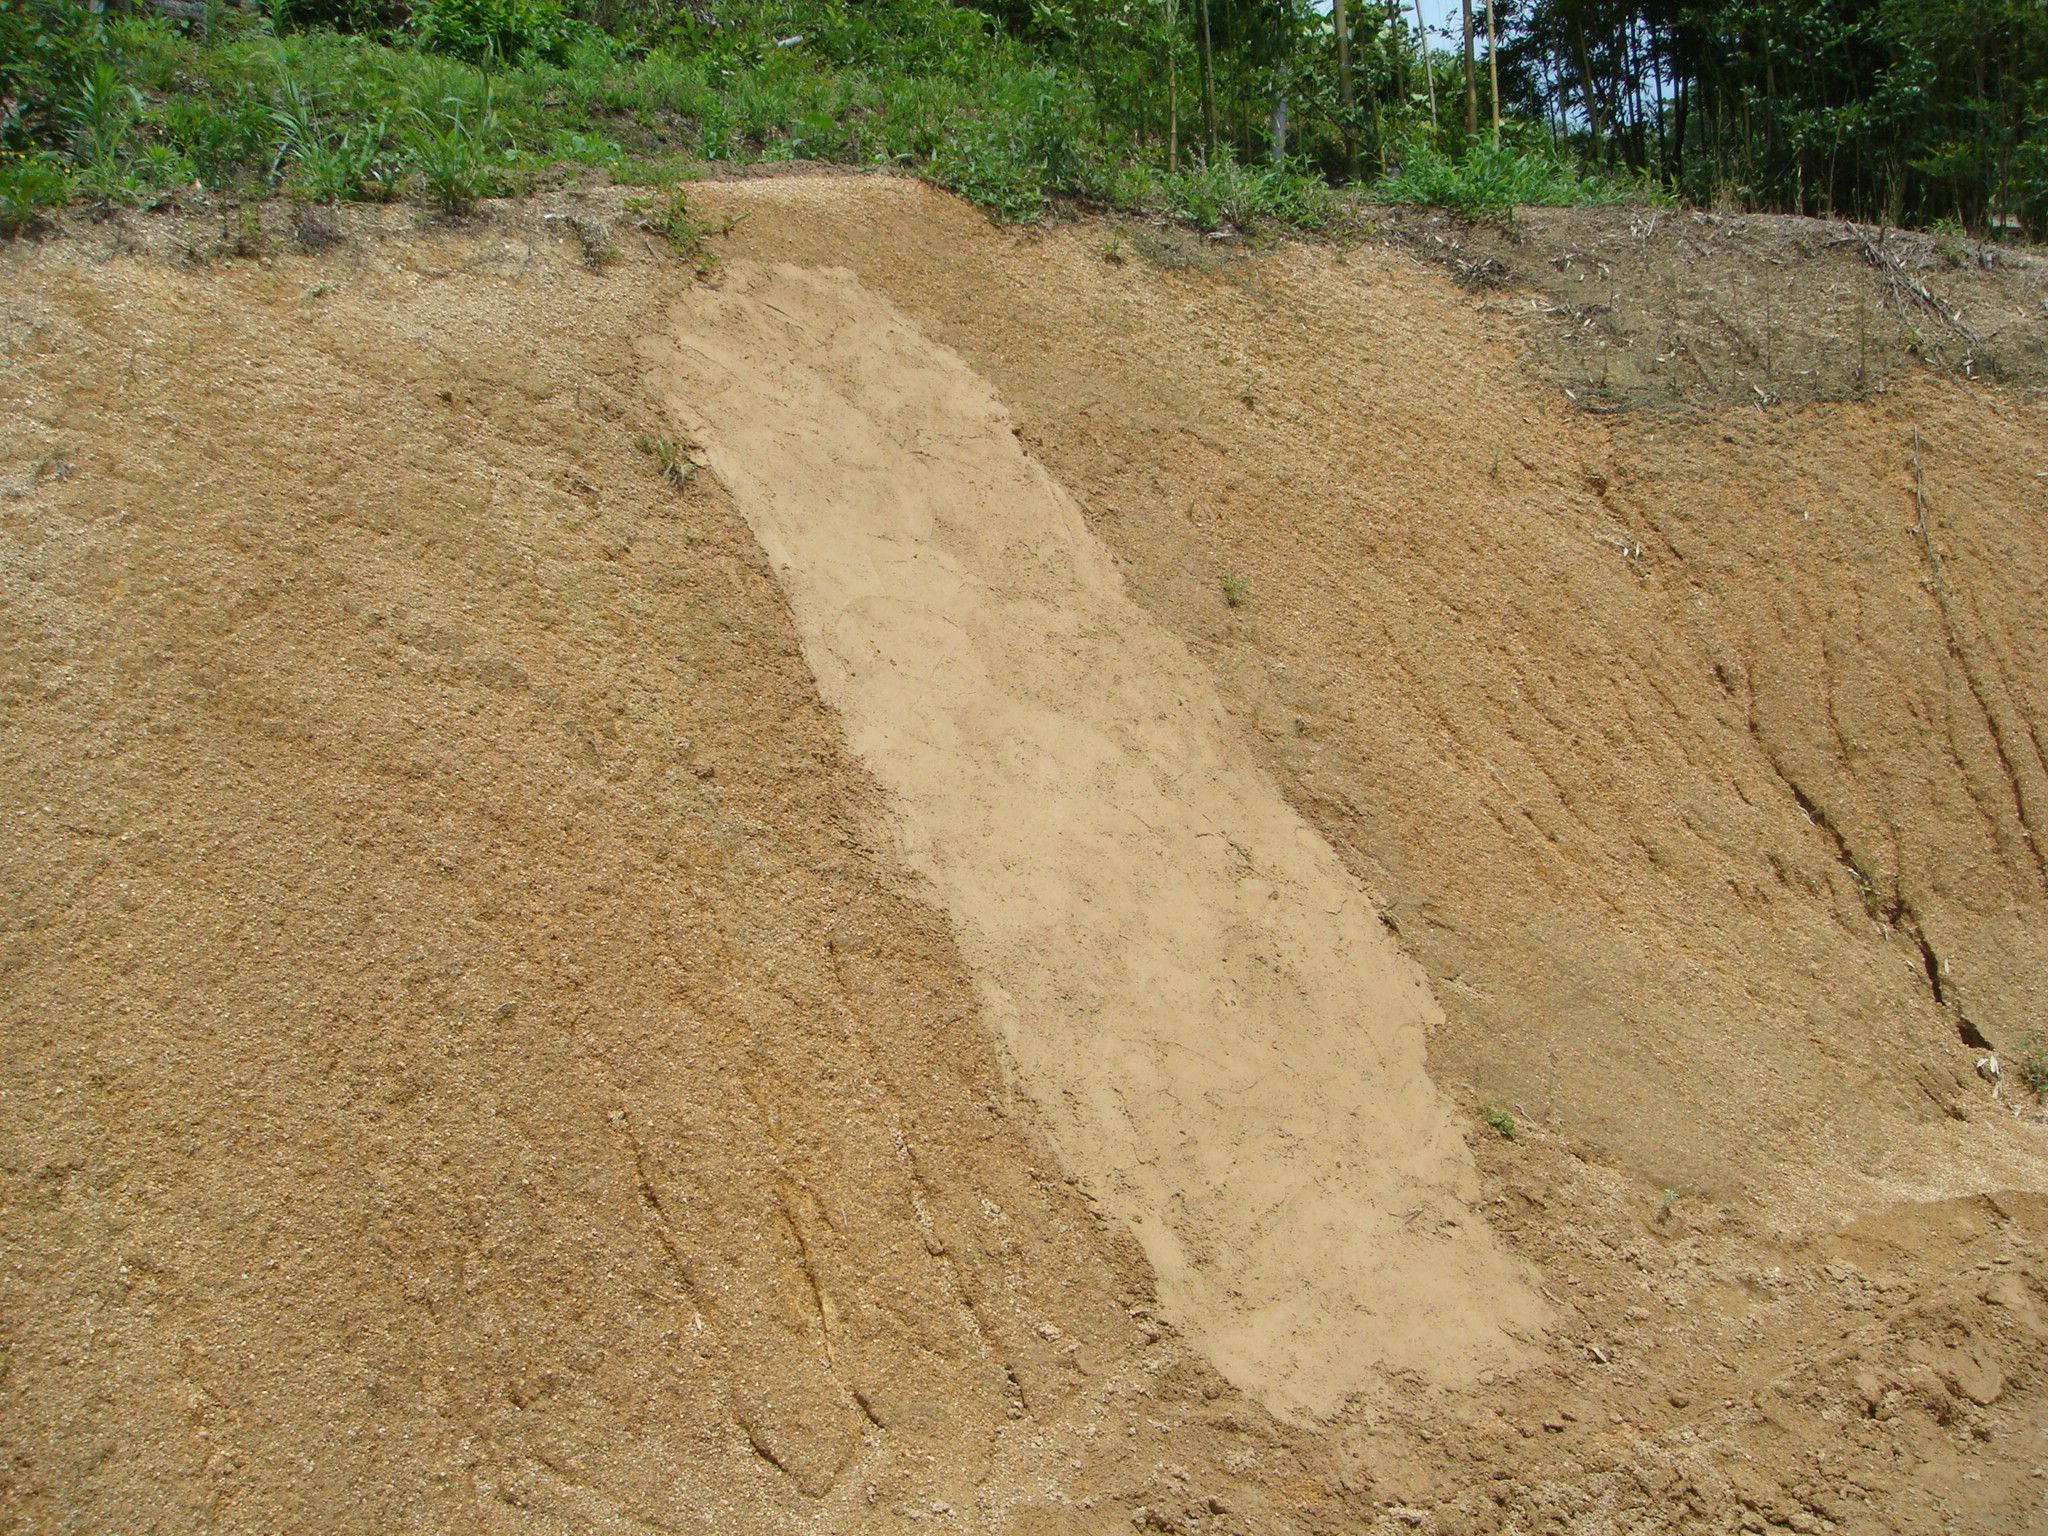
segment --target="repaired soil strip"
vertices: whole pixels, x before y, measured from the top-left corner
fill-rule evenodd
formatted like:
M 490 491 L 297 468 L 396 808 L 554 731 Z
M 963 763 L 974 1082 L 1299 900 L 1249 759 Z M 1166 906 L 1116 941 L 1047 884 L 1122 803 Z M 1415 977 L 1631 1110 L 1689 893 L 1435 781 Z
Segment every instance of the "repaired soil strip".
M 901 844 L 947 906 L 1020 1090 L 1036 1104 L 1066 1166 L 1138 1238 L 1157 1273 L 1163 1309 L 1232 1379 L 1284 1414 L 1326 1414 L 1385 1369 L 1452 1384 L 1511 1361 L 1543 1315 L 1522 1274 L 1467 1206 L 1475 1188 L 1466 1146 L 1425 1071 L 1424 1036 L 1436 1004 L 1331 851 L 1250 764 L 1201 666 L 1132 601 L 1070 498 L 1019 446 L 1007 414 L 982 379 L 849 273 L 734 264 L 721 288 L 694 288 L 673 315 L 672 335 L 647 342 L 657 384 L 749 521 L 782 581 L 823 695 L 842 714 L 851 743 L 894 800 Z

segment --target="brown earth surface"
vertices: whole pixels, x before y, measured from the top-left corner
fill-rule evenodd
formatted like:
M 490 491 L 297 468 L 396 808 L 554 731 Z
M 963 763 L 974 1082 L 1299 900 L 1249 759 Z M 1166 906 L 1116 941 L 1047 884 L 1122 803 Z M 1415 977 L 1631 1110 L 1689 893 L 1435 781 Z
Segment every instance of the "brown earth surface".
M 745 214 L 701 287 L 604 191 L 500 206 L 459 225 L 357 209 L 303 240 L 280 208 L 263 243 L 189 216 L 123 220 L 0 252 L 0 697 L 5 697 L 0 1528 L 38 1530 L 2028 1531 L 2048 1523 L 2048 1126 L 2023 1086 L 1976 1071 L 2047 1023 L 2048 418 L 2018 366 L 1997 386 L 1899 365 L 1860 398 L 1749 398 L 1658 374 L 1661 408 L 1592 416 L 1558 382 L 1566 324 L 1389 243 L 1251 248 L 1102 220 L 1018 234 L 912 182 L 790 177 L 703 187 L 707 213 Z M 1890 278 L 1813 227 L 1811 260 L 1890 314 Z M 1527 219 L 1521 248 L 1594 246 L 1620 214 Z M 1989 273 L 2012 355 L 2029 346 L 2020 264 Z M 1609 295 L 1616 327 L 1650 328 L 1670 289 L 1644 278 Z M 1692 260 L 1739 288 L 1756 253 L 1732 237 Z M 1194 848 L 1193 816 L 1222 816 L 1229 859 Z M 1841 346 L 1838 312 L 1808 309 L 1815 355 Z M 660 439 L 707 467 L 664 478 Z M 1460 1339 L 1516 1341 L 1457 1369 Z

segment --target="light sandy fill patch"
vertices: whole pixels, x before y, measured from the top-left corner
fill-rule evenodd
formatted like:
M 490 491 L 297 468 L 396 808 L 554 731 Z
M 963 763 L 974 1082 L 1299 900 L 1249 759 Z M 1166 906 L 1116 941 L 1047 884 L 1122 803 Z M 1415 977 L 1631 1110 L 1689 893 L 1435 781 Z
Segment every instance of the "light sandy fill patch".
M 823 695 L 842 715 L 853 746 L 893 799 L 903 848 L 947 906 L 1020 1090 L 1037 1105 L 1066 1165 L 1143 1244 L 1167 1314 L 1237 1383 L 1283 1414 L 1325 1415 L 1390 1370 L 1452 1385 L 1513 1362 L 1545 1316 L 1525 1274 L 1473 1213 L 1474 1169 L 1449 1107 L 1426 1076 L 1424 1045 L 1437 1005 L 1326 843 L 1287 805 L 1238 744 L 1202 666 L 1133 600 L 1069 497 L 1026 453 L 989 385 L 848 272 L 733 263 L 721 287 L 692 289 L 645 349 L 667 403 L 746 516 L 779 573 Z

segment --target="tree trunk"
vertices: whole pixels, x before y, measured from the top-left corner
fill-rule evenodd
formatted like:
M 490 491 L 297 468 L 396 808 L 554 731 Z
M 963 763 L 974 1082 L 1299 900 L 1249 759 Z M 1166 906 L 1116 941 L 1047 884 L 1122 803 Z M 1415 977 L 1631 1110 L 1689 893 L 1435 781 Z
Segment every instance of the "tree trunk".
M 1477 135 L 1477 99 L 1474 42 L 1474 29 L 1471 0 L 1462 0 L 1462 52 L 1465 101 L 1465 133 L 1468 141 Z
M 1333 0 L 1332 13 L 1336 44 L 1340 111 L 1342 118 L 1342 133 L 1347 177 L 1355 179 L 1357 171 L 1357 149 L 1355 125 L 1355 106 L 1350 39 L 1345 0 Z
M 1433 136 L 1439 128 L 1437 100 L 1434 85 L 1434 77 L 1427 31 L 1420 0 L 1414 0 L 1421 60 L 1427 84 L 1430 117 Z
M 1485 18 L 1489 71 L 1492 141 L 1495 148 L 1499 148 L 1501 119 L 1499 97 L 1499 78 L 1497 58 L 1494 0 L 1485 0 Z
M 1602 158 L 1603 135 L 1597 95 L 1591 72 L 1582 15 L 1575 13 L 1573 21 L 1580 77 L 1591 133 L 1593 154 L 1596 161 Z
M 1167 21 L 1168 111 L 1169 171 L 1178 171 L 1177 45 L 1178 41 L 1176 0 L 1165 0 Z
M 1675 185 L 1682 184 L 1685 160 L 1685 147 L 1690 99 L 1689 81 L 1680 75 L 1677 79 L 1677 93 L 1674 107 L 1669 173 Z
M 1658 45 L 1656 33 L 1653 28 L 1650 37 L 1650 55 L 1654 77 L 1658 164 L 1668 169 L 1670 157 L 1667 135 L 1665 77 L 1662 51 Z
M 1207 155 L 1213 162 L 1217 146 L 1217 127 L 1210 0 L 1200 0 L 1200 58 Z
M 1288 80 L 1285 65 L 1276 70 L 1274 100 L 1271 117 L 1270 136 L 1270 152 L 1273 166 L 1283 169 L 1286 163 L 1289 114 L 1287 92 Z

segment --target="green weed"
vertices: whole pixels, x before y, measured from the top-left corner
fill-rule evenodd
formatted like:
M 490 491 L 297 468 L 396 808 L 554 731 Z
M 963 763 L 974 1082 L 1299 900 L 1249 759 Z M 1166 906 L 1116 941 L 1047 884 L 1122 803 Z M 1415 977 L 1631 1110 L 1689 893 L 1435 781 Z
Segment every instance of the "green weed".
M 1248 581 L 1244 577 L 1231 573 L 1225 573 L 1218 578 L 1220 586 L 1226 605 L 1234 609 L 1241 607 L 1249 600 L 1250 588 Z
M 697 468 L 674 439 L 665 436 L 653 437 L 644 435 L 636 438 L 636 447 L 654 460 L 664 479 L 673 486 L 680 487 L 686 484 L 694 474 Z
M 2048 1100 L 2048 1034 L 2035 1030 L 2022 1037 L 2011 1058 L 2014 1074 L 2037 1096 Z
M 1504 1106 L 1497 1103 L 1489 1103 L 1478 1106 L 1477 1115 L 1480 1121 L 1504 1140 L 1513 1141 L 1517 1139 L 1517 1124 L 1512 1113 Z
M 269 242 L 260 207 L 252 204 L 244 204 L 234 214 L 232 226 L 223 243 L 229 255 L 244 259 L 253 259 L 262 255 L 268 250 Z
M 28 155 L 0 151 L 0 238 L 11 239 L 33 228 L 68 203 L 72 194 L 71 176 L 60 160 L 48 154 Z
M 662 236 L 678 258 L 689 263 L 700 277 L 708 276 L 715 270 L 718 258 L 708 245 L 711 238 L 728 236 L 740 221 L 736 217 L 713 222 L 702 217 L 690 208 L 685 188 L 679 183 L 663 198 L 639 198 L 627 200 L 627 209 L 639 215 L 642 226 Z

